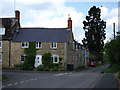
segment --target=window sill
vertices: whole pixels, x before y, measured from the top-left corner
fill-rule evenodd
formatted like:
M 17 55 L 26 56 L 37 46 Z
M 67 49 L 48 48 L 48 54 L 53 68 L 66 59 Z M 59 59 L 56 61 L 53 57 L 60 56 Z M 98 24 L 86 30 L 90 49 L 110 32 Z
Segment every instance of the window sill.
M 57 50 L 57 48 L 51 48 L 49 49 L 56 50 Z

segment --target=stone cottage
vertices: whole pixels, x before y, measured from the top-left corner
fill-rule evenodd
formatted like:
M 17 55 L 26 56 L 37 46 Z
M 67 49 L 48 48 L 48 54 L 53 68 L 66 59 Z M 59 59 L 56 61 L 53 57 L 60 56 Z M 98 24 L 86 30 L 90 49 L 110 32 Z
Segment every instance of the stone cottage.
M 43 57 L 42 56 L 43 54 L 49 52 L 47 53 L 51 53 L 52 57 L 52 62 L 55 63 L 60 63 L 62 67 L 63 70 L 67 70 L 70 66 L 71 67 L 74 69 L 75 69 L 85 64 L 84 60 L 82 63 L 83 57 L 84 59 L 83 54 L 85 53 L 81 46 L 81 44 L 77 43 L 74 39 L 73 33 L 72 30 L 72 21 L 70 17 L 68 19 L 68 26 L 65 28 L 20 28 L 20 12 L 18 11 L 16 11 L 16 16 L 14 20 L 16 21 L 13 28 L 10 30 L 10 34 L 7 34 L 9 30 L 7 31 L 3 37 L 2 41 L 4 42 L 3 45 L 3 67 L 9 66 L 13 66 L 17 64 L 20 64 L 24 62 L 26 56 L 24 52 L 24 49 L 29 47 L 29 42 L 34 42 L 36 43 L 36 47 L 35 48 L 37 49 L 36 53 L 37 53 L 36 57 L 39 56 Z
M 0 18 L 0 30 L 6 33 L 4 34 L 2 34 L 0 40 L 0 60 L 1 58 L 0 62 L 1 62 L 3 67 L 6 66 L 4 67 L 8 66 L 12 66 L 10 65 L 11 57 L 10 58 L 11 54 L 10 56 L 11 50 L 11 45 L 12 41 L 11 43 L 14 34 L 17 28 L 20 28 L 20 25 L 18 17 L 19 17 L 18 14 L 19 16 L 19 12 L 17 9 L 15 12 L 15 16 L 17 17 L 13 18 L 15 17 L 11 18 Z

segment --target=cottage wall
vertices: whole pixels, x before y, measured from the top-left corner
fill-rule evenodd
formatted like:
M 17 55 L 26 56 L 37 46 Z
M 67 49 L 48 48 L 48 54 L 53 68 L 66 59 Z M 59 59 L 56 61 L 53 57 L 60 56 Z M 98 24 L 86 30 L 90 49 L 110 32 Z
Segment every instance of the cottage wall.
M 59 55 L 59 58 L 61 58 L 60 61 L 61 64 L 64 69 L 64 60 L 65 56 L 63 55 L 65 55 L 65 51 L 64 47 L 65 43 L 57 43 L 57 49 L 51 49 L 50 46 L 51 43 L 45 42 L 43 43 L 42 44 L 42 48 L 41 49 L 37 49 L 37 52 L 35 53 L 42 55 L 45 53 L 51 53 L 53 55 Z M 11 47 L 12 45 L 11 50 L 11 65 L 14 66 L 15 64 L 19 64 L 23 62 L 20 61 L 21 54 L 22 56 L 24 53 L 24 48 L 21 47 L 21 43 L 19 42 L 12 42 Z
M 22 63 L 20 60 L 21 59 L 21 55 L 25 54 L 24 53 L 24 49 L 21 47 L 21 43 L 17 42 L 12 42 L 11 47 L 11 66 L 15 66 L 14 65 Z
M 10 48 L 10 41 L 5 40 L 1 42 L 3 43 L 2 47 L 2 66 L 4 67 L 9 66 L 10 58 L 9 59 L 10 56 L 9 54 L 10 50 L 9 52 Z
M 2 48 L 0 48 L 0 53 L 2 56 Z M 2 59 L 0 62 L 0 68 L 2 65 Z M 1 58 L 2 58 L 2 57 L 1 56 Z

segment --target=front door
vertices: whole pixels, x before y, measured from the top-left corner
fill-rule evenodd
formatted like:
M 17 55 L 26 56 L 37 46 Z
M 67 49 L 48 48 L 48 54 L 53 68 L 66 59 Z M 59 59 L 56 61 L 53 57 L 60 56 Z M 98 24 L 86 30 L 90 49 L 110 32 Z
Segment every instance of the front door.
M 35 65 L 35 69 L 36 68 L 41 65 L 42 65 L 42 55 L 36 55 L 35 62 L 34 67 Z

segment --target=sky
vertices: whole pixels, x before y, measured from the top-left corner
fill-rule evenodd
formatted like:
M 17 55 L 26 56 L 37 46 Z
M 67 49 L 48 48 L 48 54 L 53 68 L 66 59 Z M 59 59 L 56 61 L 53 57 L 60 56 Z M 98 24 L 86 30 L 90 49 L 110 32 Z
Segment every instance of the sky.
M 21 27 L 38 27 L 57 28 L 66 28 L 67 26 L 68 14 L 70 14 L 70 16 L 73 22 L 73 32 L 75 40 L 81 43 L 81 40 L 85 37 L 84 35 L 83 24 L 82 22 L 86 19 L 84 18 L 88 15 L 88 11 L 89 11 L 91 7 L 95 6 L 100 8 L 101 10 L 101 19 L 105 21 L 106 21 L 106 30 L 105 28 L 106 34 L 106 38 L 105 42 L 106 42 L 112 38 L 113 38 L 113 23 L 117 24 L 116 25 L 116 33 L 118 30 L 118 0 L 108 1 L 110 0 L 103 0 L 105 1 L 99 0 L 100 1 L 94 0 L 84 0 L 84 3 L 83 0 L 1 0 L 0 2 L 1 6 L 0 11 L 0 18 L 13 17 L 14 17 L 14 12 L 15 10 L 19 10 L 20 12 L 20 19 Z

